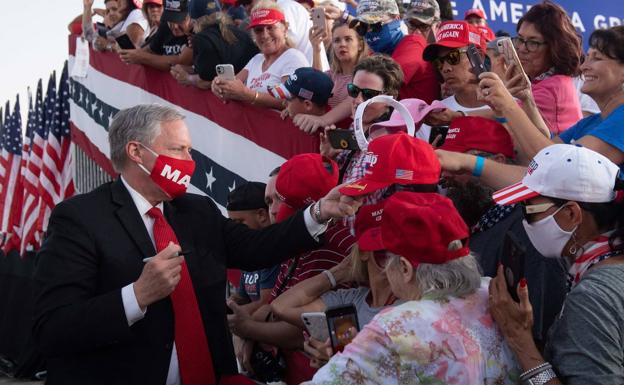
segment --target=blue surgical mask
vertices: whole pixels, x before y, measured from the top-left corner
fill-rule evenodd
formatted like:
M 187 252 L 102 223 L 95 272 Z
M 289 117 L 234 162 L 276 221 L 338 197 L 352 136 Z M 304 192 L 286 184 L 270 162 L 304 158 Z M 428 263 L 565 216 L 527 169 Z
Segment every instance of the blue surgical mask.
M 401 20 L 395 20 L 389 23 L 384 24 L 379 32 L 367 32 L 365 36 L 366 41 L 370 48 L 376 53 L 381 53 L 391 55 L 397 45 L 404 35 L 401 29 Z

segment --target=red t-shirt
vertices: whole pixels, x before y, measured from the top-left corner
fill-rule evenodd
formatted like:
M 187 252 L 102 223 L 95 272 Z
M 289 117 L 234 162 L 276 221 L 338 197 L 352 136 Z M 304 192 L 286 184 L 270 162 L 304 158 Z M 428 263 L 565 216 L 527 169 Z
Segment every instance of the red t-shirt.
M 400 66 L 404 75 L 404 82 L 399 93 L 399 99 L 412 98 L 418 98 L 430 104 L 432 101 L 440 99 L 440 85 L 437 78 L 436 71 L 432 64 L 424 60 L 422 56 L 427 43 L 424 37 L 420 35 L 406 35 L 399 43 L 393 52 L 392 57 Z

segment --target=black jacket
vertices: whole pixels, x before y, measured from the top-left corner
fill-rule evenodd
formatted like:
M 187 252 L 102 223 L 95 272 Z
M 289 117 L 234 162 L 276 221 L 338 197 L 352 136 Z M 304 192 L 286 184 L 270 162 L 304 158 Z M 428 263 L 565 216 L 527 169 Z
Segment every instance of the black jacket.
M 48 360 L 48 384 L 151 384 L 165 384 L 174 338 L 173 311 L 169 297 L 148 306 L 145 318 L 128 327 L 121 296 L 121 288 L 138 279 L 144 265 L 143 258 L 155 255 L 155 251 L 139 212 L 122 182 L 118 179 L 87 194 L 77 196 L 58 205 L 52 213 L 46 239 L 39 253 L 35 274 L 35 319 L 34 334 L 37 344 Z M 164 205 L 165 216 L 174 230 L 183 250 L 190 251 L 185 257 L 196 293 L 217 376 L 236 372 L 231 336 L 227 330 L 225 299 L 226 267 L 253 270 L 272 266 L 303 250 L 315 247 L 316 243 L 307 231 L 301 212 L 281 224 L 255 231 L 223 217 L 211 198 L 187 194 Z

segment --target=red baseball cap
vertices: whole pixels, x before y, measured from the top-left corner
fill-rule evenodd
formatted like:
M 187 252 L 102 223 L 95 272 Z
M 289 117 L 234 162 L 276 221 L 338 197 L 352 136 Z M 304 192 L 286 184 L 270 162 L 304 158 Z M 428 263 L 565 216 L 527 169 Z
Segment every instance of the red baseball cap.
M 450 151 L 463 153 L 472 150 L 487 152 L 493 154 L 502 154 L 508 158 L 515 158 L 513 142 L 511 137 L 505 127 L 493 120 L 482 117 L 464 116 L 452 120 L 449 125 L 449 129 L 444 142 L 440 149 Z
M 247 29 L 251 29 L 257 26 L 263 25 L 273 25 L 279 22 L 285 21 L 285 16 L 280 10 L 271 8 L 261 8 L 253 11 L 250 16 L 250 22 Z
M 342 194 L 350 196 L 358 196 L 367 194 L 389 186 L 393 184 L 434 184 L 438 183 L 441 171 L 440 163 L 431 145 L 423 140 L 412 137 L 405 133 L 400 132 L 395 134 L 385 135 L 371 141 L 363 162 L 366 168 L 364 177 L 339 189 Z
M 486 42 L 480 30 L 465 21 L 448 21 L 442 23 L 436 35 L 436 42 L 429 44 L 423 52 L 423 59 L 427 61 L 432 61 L 438 57 L 438 52 L 441 47 L 452 48 L 458 48 L 467 46 L 470 44 L 474 44 L 484 52 L 486 49 Z
M 495 34 L 490 27 L 486 26 L 475 26 L 475 28 L 481 32 L 484 39 L 485 39 L 486 43 L 495 39 L 496 39 L 496 35 Z
M 363 251 L 375 251 L 385 249 L 381 236 L 381 221 L 386 200 L 383 200 L 377 203 L 360 207 L 356 215 L 354 226 L 355 236 L 359 249 Z
M 143 4 L 150 4 L 163 5 L 163 0 L 143 0 Z
M 483 10 L 475 8 L 465 11 L 464 18 L 466 21 L 469 17 L 474 16 L 478 17 L 482 19 L 486 19 L 485 14 Z
M 281 222 L 292 215 L 298 210 L 313 203 L 323 197 L 333 188 L 338 184 L 339 176 L 339 172 L 338 165 L 334 161 L 319 154 L 308 153 L 295 156 L 282 165 L 276 180 L 276 194 L 283 202 L 276 217 L 277 222 Z
M 381 234 L 385 248 L 384 249 L 408 259 L 415 268 L 419 263 L 440 264 L 468 255 L 470 251 L 468 246 L 469 230 L 450 199 L 436 193 L 416 193 L 403 191 L 393 194 L 386 202 L 381 223 Z

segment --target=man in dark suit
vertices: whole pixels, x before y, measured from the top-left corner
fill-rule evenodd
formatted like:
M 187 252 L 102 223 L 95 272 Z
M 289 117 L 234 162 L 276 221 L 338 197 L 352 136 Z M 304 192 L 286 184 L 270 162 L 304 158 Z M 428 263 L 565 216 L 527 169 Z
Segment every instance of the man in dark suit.
M 154 105 L 141 105 L 119 112 L 108 130 L 112 163 L 122 176 L 115 181 L 101 186 L 92 192 L 69 199 L 55 208 L 50 219 L 48 234 L 39 254 L 35 277 L 35 318 L 34 335 L 40 349 L 48 358 L 48 384 L 213 384 L 236 372 L 231 336 L 227 333 L 225 297 L 226 268 L 255 270 L 275 265 L 297 253 L 317 246 L 317 237 L 326 229 L 326 220 L 354 214 L 360 203 L 339 195 L 336 189 L 320 200 L 283 223 L 258 231 L 224 218 L 210 198 L 185 193 L 193 170 L 190 135 L 181 115 L 171 108 Z

